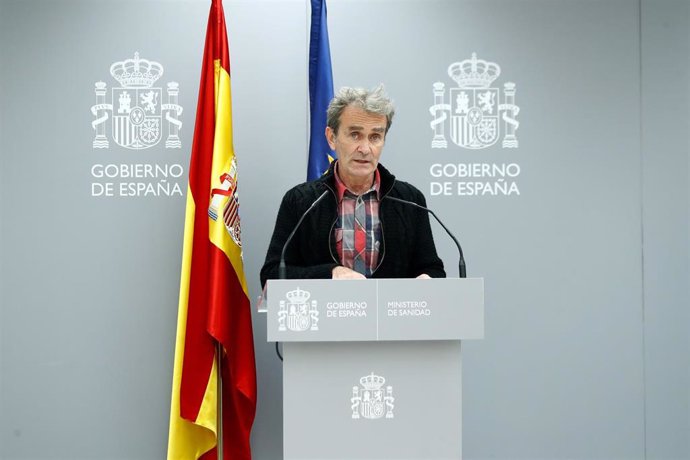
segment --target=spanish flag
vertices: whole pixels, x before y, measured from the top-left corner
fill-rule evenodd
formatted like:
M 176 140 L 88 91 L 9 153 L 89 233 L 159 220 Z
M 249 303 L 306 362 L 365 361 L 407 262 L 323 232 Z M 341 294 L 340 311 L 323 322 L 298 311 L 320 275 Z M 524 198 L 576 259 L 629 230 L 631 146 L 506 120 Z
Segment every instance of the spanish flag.
M 221 432 L 223 459 L 242 460 L 251 458 L 249 437 L 255 414 L 256 402 L 256 376 L 250 304 L 243 268 L 237 183 L 238 171 L 233 148 L 229 52 L 222 0 L 212 0 L 205 44 L 195 128 L 189 171 L 184 238 L 168 447 L 168 459 L 217 459 Z

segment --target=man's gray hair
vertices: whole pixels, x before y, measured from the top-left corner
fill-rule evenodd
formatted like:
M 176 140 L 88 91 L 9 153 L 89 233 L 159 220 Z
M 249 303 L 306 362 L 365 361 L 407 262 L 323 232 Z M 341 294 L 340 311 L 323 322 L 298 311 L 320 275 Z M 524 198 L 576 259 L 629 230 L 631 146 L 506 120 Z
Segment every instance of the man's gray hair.
M 392 100 L 386 95 L 384 85 L 380 84 L 375 88 L 371 90 L 361 88 L 341 87 L 329 104 L 327 111 L 327 125 L 337 134 L 340 123 L 340 118 L 345 108 L 351 105 L 360 108 L 369 113 L 379 115 L 384 115 L 387 121 L 386 134 L 391 126 L 395 110 Z

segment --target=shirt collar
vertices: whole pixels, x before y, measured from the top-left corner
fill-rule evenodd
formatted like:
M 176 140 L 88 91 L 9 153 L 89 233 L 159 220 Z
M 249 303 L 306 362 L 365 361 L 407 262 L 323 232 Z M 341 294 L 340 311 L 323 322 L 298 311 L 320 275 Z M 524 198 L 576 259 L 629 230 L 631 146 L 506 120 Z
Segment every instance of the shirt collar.
M 336 161 L 334 168 L 335 183 L 338 202 L 341 202 L 346 191 L 355 196 L 358 196 L 351 191 L 350 191 L 344 183 L 340 178 L 338 172 L 338 162 Z M 375 190 L 378 199 L 380 199 L 379 192 L 380 194 L 380 185 L 381 181 L 380 174 L 377 167 L 375 171 L 373 184 L 369 190 L 365 194 Z

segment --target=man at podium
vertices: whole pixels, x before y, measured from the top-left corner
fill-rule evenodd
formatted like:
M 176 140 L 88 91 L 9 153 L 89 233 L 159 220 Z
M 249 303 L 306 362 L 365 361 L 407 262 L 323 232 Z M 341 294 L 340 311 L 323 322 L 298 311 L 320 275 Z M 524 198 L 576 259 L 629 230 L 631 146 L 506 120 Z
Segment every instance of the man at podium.
M 416 278 L 445 277 L 443 262 L 437 255 L 427 212 L 414 205 L 426 206 L 424 195 L 411 184 L 398 180 L 379 162 L 394 113 L 393 103 L 384 92 L 383 84 L 372 90 L 343 87 L 329 104 L 325 134 L 329 145 L 336 153 L 337 158 L 321 178 L 295 186 L 284 195 L 278 213 L 274 230 L 260 275 L 262 286 L 270 279 L 278 279 L 281 254 L 285 250 L 286 278 L 313 278 L 353 279 L 376 278 Z M 294 237 L 288 243 L 288 238 L 294 230 Z

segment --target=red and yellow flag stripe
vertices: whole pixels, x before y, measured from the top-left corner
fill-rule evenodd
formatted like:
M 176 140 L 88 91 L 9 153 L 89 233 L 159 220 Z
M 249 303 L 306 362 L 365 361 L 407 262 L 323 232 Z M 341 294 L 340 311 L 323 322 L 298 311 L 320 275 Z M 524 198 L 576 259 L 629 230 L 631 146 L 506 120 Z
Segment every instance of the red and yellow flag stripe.
M 223 9 L 221 0 L 213 0 L 209 16 L 189 174 L 181 281 L 180 290 L 168 451 L 168 459 L 217 459 L 218 433 L 218 407 L 222 406 L 223 438 L 224 459 L 242 460 L 251 458 L 249 438 L 256 408 L 256 378 L 250 304 L 243 267 L 237 189 L 237 167 L 233 148 L 229 51 Z M 222 345 L 221 375 L 222 391 L 218 389 L 217 342 Z M 222 404 L 217 400 L 222 393 Z

